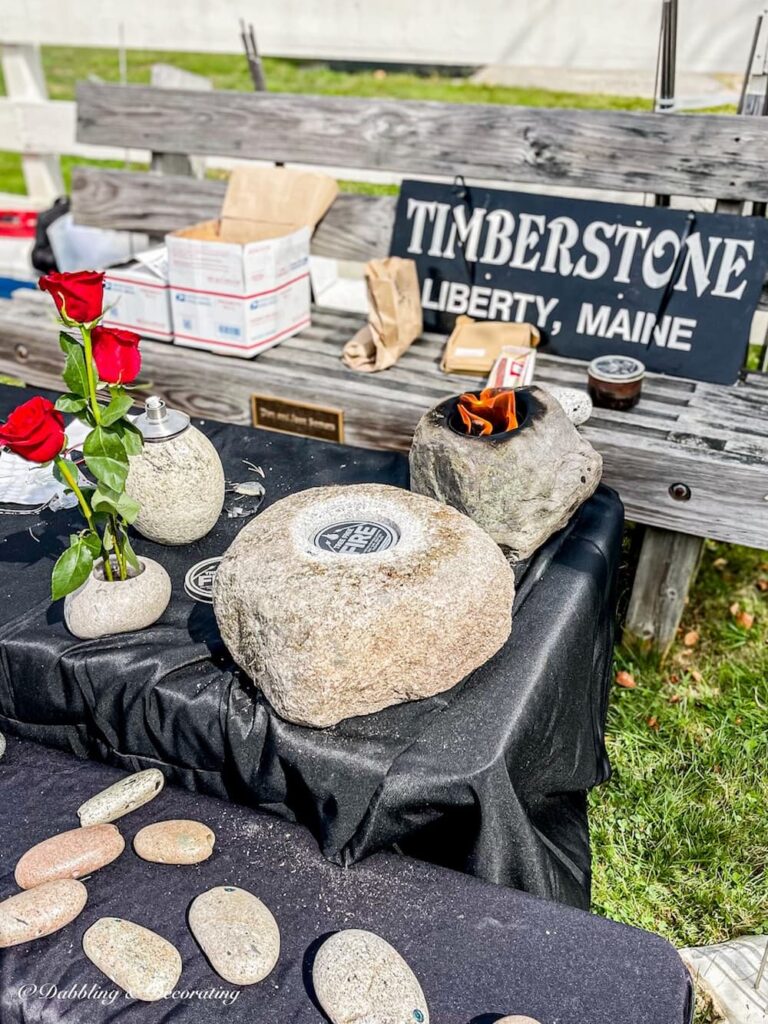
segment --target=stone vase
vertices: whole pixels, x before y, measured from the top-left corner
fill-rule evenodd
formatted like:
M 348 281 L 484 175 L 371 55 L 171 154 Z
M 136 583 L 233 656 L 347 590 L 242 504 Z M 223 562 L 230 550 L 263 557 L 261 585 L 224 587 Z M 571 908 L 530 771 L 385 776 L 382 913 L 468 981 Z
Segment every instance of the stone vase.
M 188 544 L 201 538 L 212 529 L 222 511 L 225 493 L 224 471 L 217 451 L 205 435 L 193 426 L 188 426 L 183 432 L 166 439 L 154 441 L 146 440 L 141 453 L 131 457 L 125 492 L 142 506 L 139 515 L 132 525 L 142 535 L 155 542 L 170 545 Z
M 144 629 L 157 621 L 167 608 L 171 595 L 171 580 L 166 571 L 160 564 L 149 558 L 140 558 L 141 571 L 126 580 L 110 582 L 105 578 L 102 561 L 95 566 L 89 578 L 74 592 L 66 596 L 64 604 L 64 618 L 67 627 L 72 634 L 80 639 L 93 639 L 108 635 Z
M 499 435 L 469 436 L 458 429 L 456 409 L 458 396 L 445 400 L 422 417 L 415 432 L 410 453 L 411 489 L 452 506 L 479 524 L 514 559 L 526 559 L 555 532 L 565 526 L 578 507 L 595 491 L 602 474 L 602 457 L 575 428 L 557 398 L 541 388 L 531 387 L 516 391 L 519 426 Z

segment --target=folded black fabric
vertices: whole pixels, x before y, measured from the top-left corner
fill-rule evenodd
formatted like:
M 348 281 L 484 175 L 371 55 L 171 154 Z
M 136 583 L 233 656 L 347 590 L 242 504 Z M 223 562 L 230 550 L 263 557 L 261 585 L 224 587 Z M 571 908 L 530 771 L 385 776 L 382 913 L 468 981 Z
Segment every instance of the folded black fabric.
M 167 786 L 155 800 L 116 822 L 128 845 L 119 859 L 85 879 L 89 900 L 80 918 L 53 936 L 0 952 L 0 1019 L 3 1024 L 210 1024 L 322 1023 L 326 1019 L 316 1004 L 311 979 L 312 962 L 322 939 L 341 928 L 367 928 L 382 936 L 400 951 L 421 981 L 433 1024 L 491 1024 L 504 1014 L 527 1014 L 544 1024 L 689 1024 L 692 983 L 674 948 L 656 936 L 460 874 L 390 854 L 378 854 L 349 870 L 325 862 L 305 829 L 241 807 Z M 77 824 L 76 808 L 82 800 L 119 779 L 123 772 L 12 738 L 0 766 L 0 900 L 17 891 L 13 878 L 14 863 L 29 846 Z M 272 974 L 259 985 L 237 988 L 217 977 L 188 931 L 185 918 L 189 903 L 201 892 L 224 883 L 244 887 L 262 899 L 277 918 L 281 933 L 281 955 Z M 158 932 L 178 948 L 184 968 L 174 996 L 154 1004 L 132 1002 L 83 955 L 81 943 L 86 928 L 103 916 L 123 917 Z M 217 835 L 213 856 L 202 864 L 182 867 L 146 863 L 135 856 L 131 845 L 134 834 L 150 822 L 171 818 L 192 818 L 205 822 Z
M 0 729 L 131 770 L 158 765 L 185 787 L 260 808 L 309 827 L 327 858 L 348 865 L 378 850 L 391 849 L 585 909 L 589 905 L 590 863 L 585 791 L 608 778 L 604 723 L 612 655 L 616 578 L 623 522 L 622 505 L 614 492 L 601 487 L 562 530 L 519 568 L 512 634 L 503 650 L 449 692 L 317 731 L 283 721 L 247 678 L 235 668 L 221 640 L 211 606 L 195 602 L 184 593 L 185 572 L 203 558 L 222 554 L 246 520 L 222 516 L 213 531 L 197 544 L 172 549 L 137 539 L 137 550 L 161 562 L 172 576 L 174 597 L 163 619 L 147 630 L 82 643 L 63 626 L 62 602 L 50 605 L 50 569 L 77 520 L 75 511 L 0 518 Z M 228 481 L 254 479 L 246 461 L 264 468 L 267 505 L 294 491 L 321 485 L 372 482 L 408 486 L 407 459 L 398 454 L 321 443 L 271 432 L 212 423 L 201 425 L 221 454 Z M 0 416 L 19 400 L 19 390 L 0 387 Z

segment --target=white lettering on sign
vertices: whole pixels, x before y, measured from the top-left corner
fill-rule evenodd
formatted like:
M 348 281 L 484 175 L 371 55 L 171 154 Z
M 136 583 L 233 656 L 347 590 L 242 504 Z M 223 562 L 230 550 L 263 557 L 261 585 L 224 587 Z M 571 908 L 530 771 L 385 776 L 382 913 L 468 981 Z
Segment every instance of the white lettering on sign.
M 522 322 L 535 322 L 538 327 L 544 329 L 554 325 L 551 318 L 559 303 L 559 299 L 537 295 L 451 281 L 442 281 L 438 284 L 433 278 L 427 277 L 422 284 L 421 304 L 423 309 L 487 318 L 495 320 Z
M 595 220 L 581 228 L 574 218 L 522 212 L 516 218 L 510 210 L 479 207 L 469 210 L 467 206 L 409 197 L 405 213 L 411 229 L 407 253 L 451 260 L 460 255 L 469 264 L 511 268 L 594 281 L 604 280 L 626 285 L 635 280 L 653 290 L 663 290 L 676 274 L 674 290 L 739 301 L 747 286 L 744 275 L 755 253 L 754 241 L 718 236 L 703 237 L 697 230 L 684 239 L 671 228 L 653 229 L 642 224 L 628 225 Z M 439 304 L 427 307 L 449 312 L 477 310 L 473 315 L 519 320 L 524 301 L 533 306 L 537 297 L 516 294 L 516 298 L 495 298 L 496 289 L 473 290 L 478 286 L 462 285 L 460 292 L 425 298 Z M 675 334 L 675 344 L 681 344 L 682 334 Z M 624 333 L 623 320 L 617 329 Z M 440 282 L 441 291 L 449 282 Z
M 665 315 L 657 322 L 656 311 L 632 311 L 623 307 L 615 309 L 607 305 L 602 305 L 595 309 L 592 303 L 582 302 L 580 309 L 576 329 L 577 334 L 654 346 L 684 351 L 691 351 L 690 340 L 698 323 L 695 319 Z

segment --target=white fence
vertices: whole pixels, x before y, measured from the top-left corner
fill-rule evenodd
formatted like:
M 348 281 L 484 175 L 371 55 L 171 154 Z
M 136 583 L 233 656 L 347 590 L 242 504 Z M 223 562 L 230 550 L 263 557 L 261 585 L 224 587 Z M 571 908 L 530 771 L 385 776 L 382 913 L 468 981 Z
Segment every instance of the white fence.
M 216 52 L 239 51 L 238 18 L 252 21 L 263 54 L 306 58 L 469 65 L 496 63 L 516 66 L 607 70 L 647 70 L 654 66 L 662 0 L 386 0 L 281 0 L 268 4 L 249 0 L 101 0 L 1 0 L 0 41 L 81 46 L 117 46 L 122 35 L 127 48 Z M 679 49 L 678 64 L 680 72 L 743 72 L 751 32 L 762 5 L 759 0 L 680 0 Z
M 145 162 L 150 154 L 87 146 L 75 142 L 75 103 L 48 100 L 38 49 L 41 44 L 117 47 L 236 53 L 239 49 L 238 18 L 253 20 L 262 54 L 380 62 L 474 65 L 490 63 L 542 68 L 650 70 L 654 67 L 661 0 L 410 0 L 289 0 L 257 5 L 251 0 L 187 0 L 182 6 L 174 0 L 66 0 L 1 0 L 0 39 L 7 97 L 0 100 L 0 149 L 22 154 L 29 202 L 33 205 L 46 204 L 63 190 L 58 160 L 59 154 Z M 753 0 L 681 0 L 678 67 L 682 71 L 742 71 L 760 3 Z M 388 176 L 355 173 L 366 180 L 392 180 Z

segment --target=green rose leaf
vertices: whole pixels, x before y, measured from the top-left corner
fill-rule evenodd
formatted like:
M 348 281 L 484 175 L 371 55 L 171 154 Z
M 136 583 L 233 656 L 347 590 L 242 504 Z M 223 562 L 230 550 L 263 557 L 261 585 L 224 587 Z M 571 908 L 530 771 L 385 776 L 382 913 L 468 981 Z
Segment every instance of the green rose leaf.
M 97 480 L 113 491 L 120 492 L 123 488 L 128 472 L 128 458 L 121 438 L 115 433 L 98 425 L 88 436 L 83 445 L 83 453 L 87 467 Z
M 62 462 L 77 482 L 78 477 L 78 471 L 77 467 L 73 461 L 62 456 L 59 462 L 54 462 L 52 466 L 53 474 L 56 480 L 63 484 L 67 490 L 71 490 L 70 486 L 61 470 L 61 464 Z
M 129 411 L 133 404 L 133 400 L 130 396 L 115 389 L 110 389 L 112 396 L 111 400 L 106 408 L 102 411 L 101 418 L 102 425 L 109 426 L 113 424 L 124 416 Z
M 87 399 L 71 392 L 59 397 L 55 403 L 55 407 L 58 411 L 76 414 L 82 412 L 85 408 L 87 404 Z
M 86 369 L 85 354 L 83 348 L 74 341 L 66 349 L 66 359 L 62 377 L 69 390 L 77 396 L 87 397 L 89 393 L 88 380 Z
M 78 348 L 82 347 L 79 342 L 66 332 L 61 331 L 59 334 L 59 343 L 61 349 L 66 355 L 72 345 Z
M 93 496 L 91 506 L 95 512 L 105 512 L 118 514 L 128 524 L 132 523 L 139 514 L 140 504 L 124 492 L 116 492 L 100 484 Z
M 101 554 L 102 547 L 101 538 L 94 533 L 83 533 L 81 537 L 82 542 L 91 553 L 94 559 L 98 558 Z
M 131 456 L 139 454 L 143 447 L 143 435 L 129 420 L 123 419 L 112 424 L 110 428 L 112 432 L 116 433 L 121 439 L 127 455 Z
M 86 581 L 93 567 L 94 556 L 82 537 L 76 537 L 69 548 L 60 556 L 53 568 L 51 584 L 52 600 L 57 600 L 74 591 Z
M 126 557 L 128 564 L 137 572 L 141 572 L 141 565 L 129 541 L 127 534 L 124 534 L 123 541 L 123 551 Z

